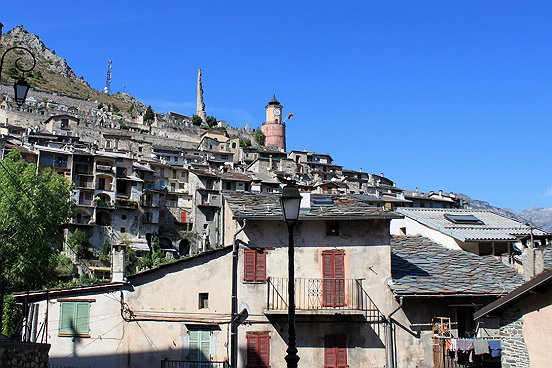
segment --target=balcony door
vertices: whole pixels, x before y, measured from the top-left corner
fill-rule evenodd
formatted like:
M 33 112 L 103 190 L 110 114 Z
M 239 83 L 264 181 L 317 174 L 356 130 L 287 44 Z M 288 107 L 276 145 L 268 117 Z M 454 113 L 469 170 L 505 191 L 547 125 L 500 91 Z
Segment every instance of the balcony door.
M 338 250 L 334 250 L 330 251 L 322 251 L 323 271 L 323 307 L 341 307 L 345 306 L 345 278 L 344 255 L 344 251 Z

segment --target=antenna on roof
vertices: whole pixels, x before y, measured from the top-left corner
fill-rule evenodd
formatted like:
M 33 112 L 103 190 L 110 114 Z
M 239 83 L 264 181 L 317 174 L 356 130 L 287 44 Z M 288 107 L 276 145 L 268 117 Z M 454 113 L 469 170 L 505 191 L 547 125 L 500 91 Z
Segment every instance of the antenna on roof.
M 106 83 L 104 89 L 104 94 L 110 94 L 110 88 L 112 76 L 112 60 L 109 60 L 108 62 L 108 66 L 106 79 Z

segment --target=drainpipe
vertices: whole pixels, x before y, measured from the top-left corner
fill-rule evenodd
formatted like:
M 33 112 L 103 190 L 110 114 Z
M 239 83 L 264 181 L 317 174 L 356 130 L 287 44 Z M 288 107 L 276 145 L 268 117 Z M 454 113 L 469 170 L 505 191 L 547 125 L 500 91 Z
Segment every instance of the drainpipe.
M 237 243 L 237 235 L 245 229 L 247 221 L 245 218 L 241 227 L 237 229 L 233 236 L 232 267 L 232 275 L 231 318 L 231 347 L 230 368 L 237 368 L 238 348 L 238 329 L 239 323 L 236 321 L 238 313 L 238 299 L 237 295 L 238 275 L 238 263 L 239 247 Z
M 387 360 L 386 367 L 389 368 L 395 368 L 394 350 L 393 337 L 393 333 L 392 316 L 402 308 L 403 304 L 403 297 L 401 296 L 399 300 L 399 306 L 394 310 L 387 316 L 387 323 L 386 327 L 387 331 L 386 336 L 387 340 L 386 347 L 386 356 Z

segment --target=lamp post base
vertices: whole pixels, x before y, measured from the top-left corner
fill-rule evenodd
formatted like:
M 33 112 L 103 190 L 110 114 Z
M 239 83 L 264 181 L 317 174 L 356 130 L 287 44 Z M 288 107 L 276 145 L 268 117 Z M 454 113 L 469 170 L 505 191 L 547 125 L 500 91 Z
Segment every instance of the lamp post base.
M 287 353 L 286 357 L 284 358 L 287 363 L 287 368 L 297 368 L 298 366 L 298 362 L 300 359 L 298 355 L 297 356 L 298 351 L 296 347 L 294 346 L 289 346 L 286 351 Z

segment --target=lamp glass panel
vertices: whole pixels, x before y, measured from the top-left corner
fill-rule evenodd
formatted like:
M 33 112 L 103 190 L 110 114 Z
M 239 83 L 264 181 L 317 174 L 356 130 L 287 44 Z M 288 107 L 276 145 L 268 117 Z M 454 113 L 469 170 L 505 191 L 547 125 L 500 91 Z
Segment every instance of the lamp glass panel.
M 301 198 L 287 198 L 282 200 L 283 211 L 284 213 L 284 219 L 287 221 L 292 220 L 297 220 L 299 216 L 299 212 L 301 200 Z
M 16 82 L 18 83 L 14 84 L 15 99 L 17 103 L 22 103 L 25 101 L 29 86 L 28 84 L 24 83 Z

